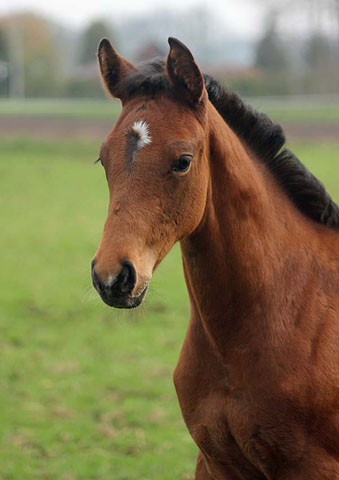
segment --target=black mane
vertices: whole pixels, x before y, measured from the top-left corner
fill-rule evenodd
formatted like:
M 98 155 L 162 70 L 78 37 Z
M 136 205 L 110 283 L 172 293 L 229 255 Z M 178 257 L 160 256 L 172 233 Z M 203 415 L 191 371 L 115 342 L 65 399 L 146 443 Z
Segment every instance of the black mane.
M 284 147 L 286 139 L 281 126 L 272 122 L 268 116 L 253 109 L 244 103 L 238 95 L 225 89 L 219 82 L 206 75 L 205 78 L 206 86 L 210 100 L 226 122 L 231 128 L 246 144 L 265 164 L 296 206 L 306 215 L 314 220 L 327 226 L 339 229 L 339 207 L 332 199 L 321 182 L 310 172 L 290 150 Z
M 209 99 L 229 126 L 246 145 L 268 168 L 281 186 L 300 211 L 317 222 L 332 228 L 339 229 L 339 206 L 333 201 L 321 182 L 309 171 L 291 151 L 284 147 L 286 139 L 281 126 L 272 122 L 268 116 L 255 110 L 244 103 L 238 95 L 225 89 L 222 85 L 210 76 L 204 76 Z M 138 93 L 143 93 L 154 97 L 158 92 L 171 92 L 171 86 L 168 78 L 164 71 L 164 64 L 162 60 L 155 59 L 139 66 L 138 71 L 124 79 L 121 87 L 129 96 Z

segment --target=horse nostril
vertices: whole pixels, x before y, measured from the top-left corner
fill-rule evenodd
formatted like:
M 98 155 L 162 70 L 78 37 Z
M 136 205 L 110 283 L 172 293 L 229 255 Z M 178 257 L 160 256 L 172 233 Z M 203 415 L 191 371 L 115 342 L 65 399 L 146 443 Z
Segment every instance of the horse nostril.
M 99 290 L 102 290 L 103 286 L 95 270 L 96 259 L 94 258 L 91 263 L 91 272 L 93 285 L 95 288 L 99 288 Z
M 129 260 L 125 260 L 122 264 L 122 268 L 118 276 L 117 283 L 122 293 L 130 293 L 133 289 L 136 283 L 136 273 L 135 269 L 133 265 Z
M 91 263 L 91 271 L 92 277 L 94 280 L 95 275 L 96 277 L 95 270 L 96 258 L 94 258 Z

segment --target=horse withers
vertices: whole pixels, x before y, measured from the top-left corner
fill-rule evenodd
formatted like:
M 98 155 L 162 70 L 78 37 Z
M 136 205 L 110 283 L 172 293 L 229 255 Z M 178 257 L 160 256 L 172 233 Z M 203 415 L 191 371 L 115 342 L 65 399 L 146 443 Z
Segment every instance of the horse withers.
M 191 305 L 191 314 L 174 379 L 183 416 L 189 431 L 199 448 L 196 470 L 196 480 L 245 480 L 264 479 L 287 480 L 339 480 L 339 210 L 322 185 L 284 145 L 285 139 L 281 127 L 244 104 L 238 96 L 226 90 L 212 78 L 202 74 L 191 53 L 179 40 L 169 38 L 170 49 L 166 62 L 154 60 L 136 67 L 120 56 L 106 39 L 101 42 L 98 55 L 103 84 L 109 93 L 123 102 L 121 115 L 101 147 L 100 158 L 106 173 L 110 194 L 109 208 L 102 239 L 92 264 L 93 285 L 108 305 L 121 308 L 136 308 L 144 299 L 153 271 L 176 242 L 180 241 L 184 272 Z

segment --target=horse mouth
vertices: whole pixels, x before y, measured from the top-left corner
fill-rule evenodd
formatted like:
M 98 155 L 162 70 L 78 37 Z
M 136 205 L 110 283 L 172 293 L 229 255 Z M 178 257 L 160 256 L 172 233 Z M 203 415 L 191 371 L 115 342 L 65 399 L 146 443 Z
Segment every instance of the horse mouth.
M 101 291 L 99 293 L 104 303 L 111 307 L 123 309 L 130 309 L 137 308 L 143 301 L 146 295 L 148 288 L 148 284 L 143 286 L 143 287 L 140 293 L 135 296 L 127 295 L 120 295 L 114 296 L 108 295 Z

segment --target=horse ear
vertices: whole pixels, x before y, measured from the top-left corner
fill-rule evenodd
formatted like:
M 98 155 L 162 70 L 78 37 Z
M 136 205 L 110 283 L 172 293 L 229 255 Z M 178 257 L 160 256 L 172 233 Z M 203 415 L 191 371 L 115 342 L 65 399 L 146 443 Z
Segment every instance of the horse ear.
M 99 45 L 98 52 L 98 59 L 102 78 L 104 86 L 113 97 L 122 98 L 116 87 L 120 81 L 128 72 L 136 69 L 133 65 L 118 54 L 107 39 L 102 39 Z
M 167 70 L 170 78 L 174 86 L 181 91 L 184 96 L 190 103 L 197 104 L 201 102 L 204 96 L 204 81 L 203 76 L 190 51 L 183 43 L 173 37 L 169 37 L 168 42 L 170 46 L 170 50 L 167 59 Z

